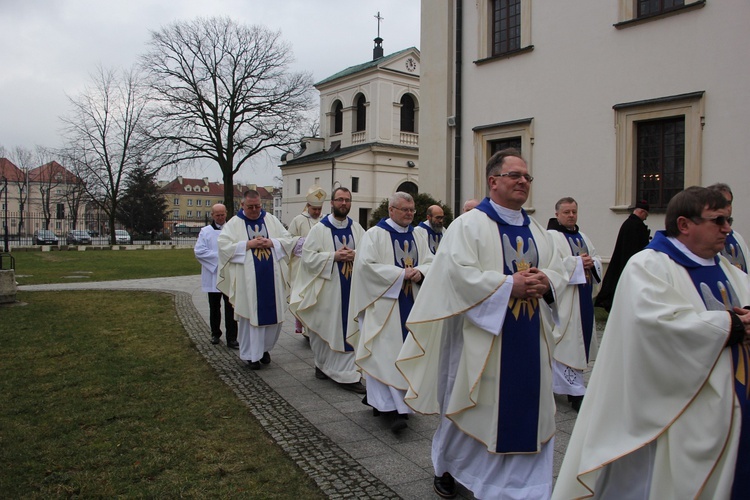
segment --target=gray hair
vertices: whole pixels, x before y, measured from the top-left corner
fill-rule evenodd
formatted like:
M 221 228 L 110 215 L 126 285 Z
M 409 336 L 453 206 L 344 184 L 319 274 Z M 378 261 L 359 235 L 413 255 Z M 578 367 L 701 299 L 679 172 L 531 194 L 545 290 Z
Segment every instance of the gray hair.
M 407 202 L 414 202 L 413 197 L 409 194 L 405 192 L 394 192 L 389 198 L 389 202 L 388 206 L 391 207 L 395 206 L 396 202 L 399 200 L 403 200 Z

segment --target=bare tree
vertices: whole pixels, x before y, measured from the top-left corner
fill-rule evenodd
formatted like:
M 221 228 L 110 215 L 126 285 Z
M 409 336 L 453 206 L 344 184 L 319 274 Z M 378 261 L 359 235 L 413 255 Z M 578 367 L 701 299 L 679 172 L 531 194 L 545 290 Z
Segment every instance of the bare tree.
M 297 143 L 306 121 L 306 113 L 312 106 L 311 92 L 312 80 L 310 73 L 293 73 L 288 69 L 292 59 L 290 46 L 280 39 L 280 34 L 264 27 L 239 25 L 227 18 L 200 19 L 189 22 L 178 22 L 151 33 L 150 50 L 142 59 L 144 67 L 150 74 L 151 87 L 156 104 L 149 129 L 152 139 L 170 147 L 169 163 L 206 158 L 215 161 L 221 168 L 223 175 L 225 204 L 233 207 L 233 177 L 246 162 L 262 151 L 281 148 Z
M 13 186 L 18 201 L 19 213 L 17 230 L 19 236 L 25 233 L 25 212 L 27 209 L 26 205 L 29 198 L 29 193 L 28 172 L 33 168 L 34 154 L 28 149 L 17 145 L 13 150 L 11 154 L 11 159 L 23 174 L 8 180 Z
M 148 173 L 159 169 L 160 164 L 152 159 L 150 143 L 144 140 L 141 127 L 148 100 L 147 91 L 138 72 L 134 70 L 118 72 L 101 68 L 91 77 L 91 82 L 77 97 L 69 97 L 71 108 L 70 114 L 62 118 L 65 125 L 64 133 L 67 145 L 61 153 L 74 174 L 82 180 L 82 187 L 93 203 L 105 213 L 109 221 L 110 241 L 115 244 L 114 233 L 117 207 L 124 181 L 132 170 L 143 167 Z

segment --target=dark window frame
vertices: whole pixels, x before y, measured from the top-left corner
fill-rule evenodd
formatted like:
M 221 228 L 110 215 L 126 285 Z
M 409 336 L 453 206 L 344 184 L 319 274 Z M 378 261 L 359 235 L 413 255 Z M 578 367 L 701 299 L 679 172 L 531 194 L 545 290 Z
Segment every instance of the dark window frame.
M 521 0 L 492 0 L 491 9 L 491 46 L 490 55 L 494 57 L 512 53 L 521 50 L 521 29 L 522 25 L 521 14 Z
M 400 132 L 416 133 L 416 100 L 412 94 L 406 93 L 401 97 L 400 102 L 401 106 L 400 113 Z
M 366 130 L 366 99 L 363 94 L 359 94 L 356 100 L 355 105 L 356 112 L 355 121 L 355 132 L 361 132 Z
M 333 118 L 332 116 L 333 124 L 333 134 L 339 134 L 343 132 L 343 105 L 340 100 L 336 100 L 333 105 Z
M 648 201 L 651 207 L 657 211 L 663 211 L 672 197 L 684 189 L 685 175 L 685 149 L 686 143 L 685 128 L 686 118 L 684 114 L 670 117 L 636 122 L 635 149 L 636 199 L 644 199 Z

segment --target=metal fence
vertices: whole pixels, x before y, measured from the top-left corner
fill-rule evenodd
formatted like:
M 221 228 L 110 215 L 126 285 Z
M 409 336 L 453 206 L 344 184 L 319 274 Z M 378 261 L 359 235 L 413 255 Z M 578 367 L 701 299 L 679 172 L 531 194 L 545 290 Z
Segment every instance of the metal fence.
M 35 242 L 35 234 L 41 230 L 48 230 L 54 233 L 58 241 L 58 245 L 68 245 L 68 232 L 75 230 L 86 230 L 91 237 L 93 245 L 110 245 L 110 238 L 109 221 L 103 214 L 97 215 L 88 214 L 75 220 L 73 218 L 54 213 L 49 218 L 40 212 L 26 212 L 22 213 L 2 210 L 0 214 L 0 250 L 7 236 L 9 247 L 33 246 Z M 124 230 L 128 232 L 133 244 L 143 245 L 154 244 L 194 245 L 201 228 L 208 224 L 211 220 L 181 219 L 177 218 L 166 221 L 161 231 L 145 234 L 133 234 L 132 230 L 120 224 L 115 224 L 115 230 Z

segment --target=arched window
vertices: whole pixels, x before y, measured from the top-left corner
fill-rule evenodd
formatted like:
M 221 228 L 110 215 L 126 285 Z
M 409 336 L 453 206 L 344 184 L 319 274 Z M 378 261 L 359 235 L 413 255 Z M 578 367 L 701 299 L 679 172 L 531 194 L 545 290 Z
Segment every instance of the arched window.
M 359 94 L 356 100 L 355 132 L 358 132 L 366 130 L 366 105 L 365 107 L 366 100 L 364 94 Z
M 413 181 L 407 181 L 402 183 L 398 186 L 397 191 L 405 192 L 415 197 L 419 194 L 418 187 Z
M 414 133 L 416 132 L 415 124 L 416 126 L 415 113 L 415 99 L 409 94 L 404 94 L 400 101 L 401 105 L 400 116 L 400 131 Z
M 338 100 L 336 100 L 333 105 L 333 134 L 337 134 L 342 133 L 343 129 L 343 107 L 342 103 Z

